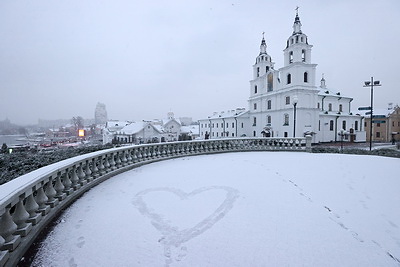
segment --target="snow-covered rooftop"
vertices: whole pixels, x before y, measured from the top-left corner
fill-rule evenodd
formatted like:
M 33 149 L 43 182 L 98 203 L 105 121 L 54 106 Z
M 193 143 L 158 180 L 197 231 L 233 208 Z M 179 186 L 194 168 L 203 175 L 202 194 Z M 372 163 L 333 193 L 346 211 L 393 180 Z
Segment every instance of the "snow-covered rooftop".
M 241 116 L 247 112 L 244 108 L 238 108 L 235 110 L 231 110 L 218 112 L 214 112 L 211 116 L 208 116 L 208 119 L 220 118 L 237 117 Z
M 250 152 L 199 156 L 165 161 L 143 166 L 112 178 L 90 190 L 60 216 L 58 224 L 42 244 L 32 266 L 136 266 L 400 266 L 400 214 L 399 209 L 400 159 L 369 156 L 291 152 Z M 377 166 L 372 169 L 365 166 Z

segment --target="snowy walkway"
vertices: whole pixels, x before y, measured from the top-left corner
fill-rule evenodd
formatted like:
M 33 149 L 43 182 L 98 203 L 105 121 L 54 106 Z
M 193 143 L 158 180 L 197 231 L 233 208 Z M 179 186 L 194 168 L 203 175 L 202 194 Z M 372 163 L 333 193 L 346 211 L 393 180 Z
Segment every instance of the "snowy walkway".
M 292 266 L 400 266 L 400 159 L 350 155 L 277 152 L 246 152 L 189 157 L 160 162 L 141 167 L 112 178 L 89 191 L 66 211 L 52 233 L 48 236 L 34 261 L 34 266 Z

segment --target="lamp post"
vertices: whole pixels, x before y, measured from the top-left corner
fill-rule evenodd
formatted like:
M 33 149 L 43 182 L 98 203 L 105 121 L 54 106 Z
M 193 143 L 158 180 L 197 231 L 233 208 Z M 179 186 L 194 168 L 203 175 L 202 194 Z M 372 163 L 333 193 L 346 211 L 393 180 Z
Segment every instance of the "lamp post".
M 292 101 L 294 109 L 294 116 L 293 131 L 293 137 L 297 136 L 296 135 L 296 112 L 298 100 L 298 98 L 296 94 L 293 98 L 293 101 Z
M 371 152 L 372 148 L 372 137 L 373 119 L 373 90 L 374 86 L 381 86 L 380 81 L 374 81 L 374 79 L 375 78 L 371 77 L 371 81 L 365 81 L 365 85 L 362 87 L 370 87 L 371 89 L 371 94 L 370 119 L 370 134 L 369 132 L 370 140 L 370 144 L 369 146 Z

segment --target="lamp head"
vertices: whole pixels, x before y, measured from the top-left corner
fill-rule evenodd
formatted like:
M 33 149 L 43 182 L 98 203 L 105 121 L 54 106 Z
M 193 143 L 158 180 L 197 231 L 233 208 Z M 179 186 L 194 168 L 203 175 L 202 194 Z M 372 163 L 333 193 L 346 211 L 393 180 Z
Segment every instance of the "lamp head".
M 380 85 L 380 81 L 374 81 L 374 85 Z
M 365 86 L 368 86 L 372 83 L 370 81 L 365 81 Z
M 292 102 L 295 106 L 298 102 L 298 97 L 299 96 L 295 95 L 294 94 Z

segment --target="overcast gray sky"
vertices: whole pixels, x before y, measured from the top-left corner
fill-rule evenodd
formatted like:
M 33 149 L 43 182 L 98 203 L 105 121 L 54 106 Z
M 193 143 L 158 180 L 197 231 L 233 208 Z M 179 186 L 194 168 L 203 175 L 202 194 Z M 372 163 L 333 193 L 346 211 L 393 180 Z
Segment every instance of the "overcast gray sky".
M 275 63 L 275 69 L 283 67 L 283 51 L 287 38 L 291 35 L 296 6 L 300 6 L 299 12 L 303 32 L 308 35 L 309 43 L 313 45 L 312 62 L 317 64 L 318 82 L 323 72 L 329 87 L 354 98 L 353 109 L 370 103 L 370 90 L 362 87 L 364 82 L 373 76 L 384 85 L 375 89 L 375 108 L 386 108 L 388 101 L 400 105 L 400 76 L 396 70 L 400 61 L 400 0 L 363 1 L 337 0 L 270 1 L 266 0 L 139 1 L 121 0 L 108 1 L 104 0 L 41 0 L 35 1 L 1 0 L 0 7 L 0 121 L 9 118 L 13 123 L 24 124 L 37 123 L 38 119 L 70 118 L 79 115 L 85 118 L 93 118 L 96 102 L 106 103 L 109 119 L 122 119 L 139 120 L 165 117 L 168 111 L 173 111 L 177 117 L 188 116 L 199 119 L 217 111 L 246 107 L 249 94 L 249 81 L 252 77 L 252 65 L 258 53 L 263 30 L 267 43 L 267 51 Z

